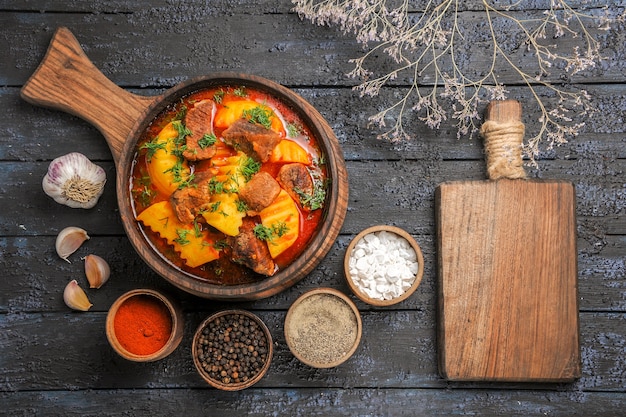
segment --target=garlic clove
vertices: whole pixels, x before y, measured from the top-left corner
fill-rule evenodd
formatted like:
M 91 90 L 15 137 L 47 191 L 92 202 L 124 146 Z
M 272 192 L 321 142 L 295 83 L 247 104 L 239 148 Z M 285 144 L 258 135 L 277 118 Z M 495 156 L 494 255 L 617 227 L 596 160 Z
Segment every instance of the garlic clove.
M 82 288 L 78 284 L 76 280 L 71 280 L 66 286 L 64 290 L 63 296 L 65 304 L 69 307 L 75 310 L 83 311 L 87 311 L 91 308 L 93 304 L 89 301 L 86 294 Z
M 84 208 L 86 209 L 94 207 L 104 190 L 104 186 L 106 181 L 106 174 L 103 168 L 93 163 L 83 154 L 77 152 L 73 152 L 57 158 L 50 163 L 47 173 L 44 177 L 42 182 L 42 186 L 45 193 L 59 203 L 74 208 Z
M 91 254 L 84 257 L 85 265 L 85 272 L 86 276 L 91 288 L 100 288 L 109 279 L 110 273 L 110 268 L 107 262 L 101 257 L 96 255 Z
M 82 244 L 82 243 L 90 238 L 85 230 L 81 228 L 71 226 L 64 229 L 59 233 L 56 239 L 55 246 L 57 254 L 63 259 L 70 263 L 68 257 L 76 251 Z

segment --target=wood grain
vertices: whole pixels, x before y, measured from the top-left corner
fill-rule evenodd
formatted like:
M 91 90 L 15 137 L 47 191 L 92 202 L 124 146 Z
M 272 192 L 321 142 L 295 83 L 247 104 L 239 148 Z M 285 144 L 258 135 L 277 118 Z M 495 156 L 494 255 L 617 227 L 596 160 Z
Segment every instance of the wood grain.
M 21 89 L 21 98 L 33 104 L 58 109 L 80 117 L 92 124 L 105 136 L 115 161 L 119 160 L 123 148 L 134 125 L 140 120 L 147 109 L 157 98 L 142 97 L 130 93 L 116 85 L 102 74 L 87 57 L 74 35 L 66 27 L 61 27 L 56 30 L 45 56 L 35 72 Z
M 434 192 L 439 183 L 455 180 L 484 180 L 485 174 L 481 141 L 456 137 L 455 119 L 443 120 L 439 130 L 427 129 L 417 116 L 405 122 L 414 139 L 393 145 L 376 139 L 377 129 L 368 128 L 367 116 L 394 103 L 410 81 L 401 76 L 376 97 L 360 97 L 351 88 L 358 81 L 344 75 L 354 67 L 347 61 L 363 54 L 358 44 L 337 30 L 303 21 L 293 12 L 291 0 L 231 1 L 114 0 L 105 2 L 0 0 L 0 32 L 6 42 L 0 43 L 0 105 L 5 113 L 0 122 L 0 231 L 0 393 L 1 413 L 13 416 L 49 416 L 190 415 L 241 415 L 407 416 L 424 415 L 529 416 L 620 416 L 626 408 L 626 275 L 626 189 L 623 182 L 626 169 L 626 53 L 623 26 L 602 34 L 603 64 L 563 81 L 559 68 L 552 68 L 546 79 L 586 89 L 600 112 L 586 122 L 584 133 L 559 147 L 543 150 L 529 176 L 575 183 L 579 281 L 579 309 L 582 377 L 573 383 L 452 382 L 438 376 L 436 335 L 437 261 Z M 322 262 L 297 284 L 273 297 L 239 303 L 206 300 L 178 290 L 151 270 L 135 253 L 123 229 L 117 208 L 114 182 L 110 180 L 97 208 L 81 212 L 57 205 L 40 191 L 41 178 L 53 157 L 80 150 L 103 166 L 112 179 L 116 170 L 109 148 L 97 128 L 71 115 L 34 106 L 21 99 L 19 91 L 43 57 L 55 28 L 69 26 L 98 69 L 117 85 L 136 95 L 155 96 L 184 80 L 218 70 L 258 74 L 290 87 L 320 111 L 336 134 L 345 157 L 350 184 L 349 208 L 341 233 Z M 351 360 L 334 370 L 318 371 L 302 365 L 290 354 L 282 336 L 283 317 L 291 304 L 302 292 L 326 285 L 350 294 L 342 275 L 343 254 L 351 239 L 364 228 L 381 223 L 399 226 L 411 233 L 423 249 L 425 264 L 424 278 L 418 290 L 399 306 L 378 308 L 354 299 L 363 317 L 363 343 Z M 210 389 L 195 373 L 189 350 L 194 327 L 210 314 L 235 305 L 258 313 L 276 337 L 276 355 L 266 378 L 252 389 L 234 394 Z M 131 289 L 149 287 L 171 292 L 182 302 L 187 326 L 182 344 L 169 358 L 154 364 L 130 364 L 113 353 L 103 336 L 106 311 L 117 296 Z M 114 271 L 105 288 L 87 291 L 94 305 L 91 312 L 77 314 L 66 310 L 61 293 L 70 277 L 84 282 L 81 257 L 89 253 L 103 255 Z M 54 254 L 54 238 L 61 227 L 82 224 L 93 237 L 68 264 Z M 510 85 L 516 74 L 504 73 L 509 95 L 524 101 L 528 135 L 539 128 L 527 85 Z M 477 46 L 467 51 L 468 61 L 481 62 L 489 58 L 480 41 L 486 33 L 472 29 L 463 34 Z M 462 12 L 459 17 L 463 27 L 484 28 L 480 13 Z M 522 45 L 510 57 L 523 65 L 535 59 Z M 539 97 L 552 109 L 559 101 L 548 89 L 538 88 Z M 545 40 L 569 52 L 573 42 L 563 37 Z M 540 10 L 546 3 L 531 0 L 518 7 Z M 482 4 L 473 0 L 459 6 L 473 11 Z M 384 59 L 370 67 L 376 73 L 386 70 Z M 594 0 L 584 6 L 599 7 L 606 3 Z M 511 33 L 511 46 L 519 34 Z M 420 78 L 422 86 L 433 81 Z
M 580 376 L 580 364 L 578 330 L 576 242 L 573 186 L 565 182 L 546 182 L 502 179 L 497 181 L 443 183 L 437 191 L 440 315 L 440 366 L 443 377 L 454 380 L 551 381 L 570 380 Z

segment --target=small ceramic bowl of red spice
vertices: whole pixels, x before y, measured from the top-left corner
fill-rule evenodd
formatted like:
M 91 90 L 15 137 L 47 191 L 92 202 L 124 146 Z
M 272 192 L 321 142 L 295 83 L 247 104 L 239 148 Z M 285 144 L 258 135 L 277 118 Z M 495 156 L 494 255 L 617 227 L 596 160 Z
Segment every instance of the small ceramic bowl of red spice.
M 106 333 L 110 344 L 119 355 L 128 360 L 138 362 L 151 362 L 165 358 L 177 348 L 183 338 L 183 321 L 182 312 L 175 302 L 160 292 L 150 289 L 136 289 L 128 292 L 119 297 L 112 305 L 107 316 L 106 325 Z
M 237 391 L 250 387 L 263 378 L 270 366 L 273 353 L 272 338 L 268 328 L 260 318 L 251 312 L 236 309 L 220 311 L 210 316 L 199 325 L 193 339 L 192 349 L 193 361 L 200 376 L 210 385 L 218 389 L 228 391 Z

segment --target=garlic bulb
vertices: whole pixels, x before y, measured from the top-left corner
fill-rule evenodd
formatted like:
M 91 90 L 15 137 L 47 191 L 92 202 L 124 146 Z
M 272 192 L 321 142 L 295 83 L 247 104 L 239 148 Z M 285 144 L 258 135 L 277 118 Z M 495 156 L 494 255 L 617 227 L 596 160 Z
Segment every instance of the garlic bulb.
M 92 303 L 88 299 L 86 294 L 82 288 L 78 284 L 76 280 L 71 280 L 66 286 L 64 290 L 63 296 L 65 304 L 69 307 L 75 310 L 88 311 L 92 307 Z
M 110 268 L 107 262 L 101 257 L 96 255 L 91 254 L 84 257 L 85 265 L 84 264 L 86 276 L 91 288 L 99 288 L 109 279 L 110 273 Z
M 58 255 L 69 263 L 68 257 L 76 251 L 84 242 L 90 238 L 85 230 L 78 227 L 71 226 L 63 229 L 57 236 L 55 244 L 55 248 Z
M 59 203 L 74 208 L 84 208 L 86 209 L 94 207 L 104 190 L 104 185 L 106 181 L 106 174 L 103 168 L 91 162 L 87 157 L 80 153 L 73 152 L 54 159 L 49 165 L 47 174 L 43 178 L 42 186 L 45 193 Z

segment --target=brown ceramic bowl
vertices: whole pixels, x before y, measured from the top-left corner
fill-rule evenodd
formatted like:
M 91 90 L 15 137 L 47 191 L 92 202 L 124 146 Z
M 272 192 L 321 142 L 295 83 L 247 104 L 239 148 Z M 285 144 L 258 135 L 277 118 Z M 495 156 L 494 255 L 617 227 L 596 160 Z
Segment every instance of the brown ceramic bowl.
M 362 334 L 362 323 L 359 311 L 351 300 L 345 295 L 339 291 L 331 288 L 318 288 L 302 294 L 292 305 L 289 309 L 285 319 L 284 330 L 287 345 L 294 356 L 303 363 L 314 368 L 330 368 L 335 367 L 343 363 L 351 357 L 359 345 Z
M 266 373 L 270 366 L 273 354 L 273 345 L 271 335 L 267 327 L 259 317 L 250 312 L 243 310 L 224 310 L 210 316 L 199 325 L 194 336 L 192 346 L 192 355 L 195 366 L 201 377 L 210 385 L 218 389 L 228 391 L 235 391 L 247 388 L 257 383 Z M 245 344 L 240 348 L 244 353 L 237 353 L 238 357 L 232 360 L 243 362 L 248 360 L 257 361 L 265 354 L 265 359 L 261 361 L 256 371 L 244 377 L 245 370 L 231 368 L 227 370 L 222 368 L 212 368 L 220 365 L 219 361 L 214 359 L 214 354 L 222 356 L 222 348 L 209 352 L 206 347 L 209 342 L 216 342 L 216 338 L 211 336 L 220 334 L 220 343 L 232 343 L 232 348 L 237 349 L 236 343 Z M 264 347 L 258 339 L 243 335 L 237 335 L 235 326 L 227 324 L 236 317 L 242 320 L 245 326 L 246 319 L 255 325 L 264 343 Z M 226 337 L 225 329 L 232 329 Z
M 182 311 L 176 303 L 160 292 L 150 289 L 136 289 L 123 294 L 114 302 L 109 310 L 106 321 L 106 332 L 107 338 L 114 351 L 127 360 L 138 362 L 152 362 L 165 358 L 177 348 L 183 338 L 183 322 Z M 136 331 L 141 329 L 146 339 L 154 338 L 153 326 L 156 324 L 150 322 L 139 325 L 140 318 L 131 309 L 121 314 L 120 309 L 130 309 L 131 302 L 136 304 L 140 301 L 144 307 L 148 306 L 150 311 L 162 313 L 169 319 L 170 328 L 169 335 L 162 343 L 162 347 L 149 353 L 133 351 L 133 347 L 126 343 L 127 338 L 116 331 L 120 323 L 129 325 Z
M 106 139 L 116 164 L 116 177 L 117 199 L 123 226 L 135 250 L 152 269 L 176 287 L 200 297 L 225 300 L 253 300 L 271 296 L 293 285 L 313 270 L 329 251 L 338 235 L 344 220 L 348 203 L 348 181 L 342 150 L 331 128 L 318 111 L 305 100 L 294 92 L 272 81 L 253 75 L 229 73 L 217 73 L 189 80 L 178 85 L 155 97 L 138 96 L 118 87 L 101 73 L 86 56 L 76 39 L 67 28 L 59 28 L 54 35 L 45 57 L 35 72 L 21 90 L 21 97 L 31 103 L 62 110 L 83 118 L 99 129 Z M 298 258 L 271 277 L 260 277 L 252 283 L 237 285 L 213 284 L 202 278 L 176 267 L 152 245 L 143 232 L 142 227 L 135 219 L 129 183 L 138 141 L 145 130 L 162 111 L 193 92 L 223 86 L 249 87 L 270 94 L 296 113 L 307 126 L 318 143 L 325 160 L 329 184 L 322 223 Z
M 355 237 L 347 248 L 344 260 L 344 272 L 348 285 L 356 296 L 361 300 L 371 305 L 378 306 L 389 306 L 400 302 L 406 299 L 413 294 L 420 284 L 423 276 L 424 268 L 423 254 L 417 242 L 407 232 L 400 228 L 394 226 L 382 225 L 377 225 L 364 230 Z M 411 286 L 400 295 L 389 299 L 380 299 L 370 297 L 356 282 L 350 271 L 350 260 L 353 255 L 354 247 L 367 235 L 382 231 L 393 233 L 403 238 L 408 242 L 415 252 L 418 265 L 418 269 L 413 282 Z

